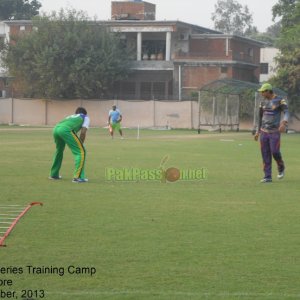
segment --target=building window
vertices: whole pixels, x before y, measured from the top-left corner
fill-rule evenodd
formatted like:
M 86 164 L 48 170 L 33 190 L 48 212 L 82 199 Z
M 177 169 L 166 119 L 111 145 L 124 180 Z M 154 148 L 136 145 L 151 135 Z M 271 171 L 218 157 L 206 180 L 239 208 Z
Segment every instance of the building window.
M 25 31 L 26 27 L 25 29 L 25 25 L 21 25 L 20 27 L 20 31 Z
M 229 67 L 223 66 L 221 68 L 221 73 L 223 74 L 227 74 L 228 68 Z
M 121 94 L 122 94 L 124 98 L 129 99 L 135 99 L 135 89 L 136 85 L 135 82 L 131 82 L 127 81 L 123 83 L 122 82 L 122 87 Z
M 260 66 L 260 73 L 263 74 L 268 74 L 269 73 L 268 68 L 269 70 L 269 64 L 267 63 L 261 63 Z
M 153 98 L 156 99 L 160 100 L 165 99 L 165 82 L 153 82 Z
M 248 48 L 248 55 L 251 57 L 253 57 L 253 48 Z
M 142 49 L 143 55 L 145 58 L 143 59 L 147 59 L 146 57 L 147 55 L 149 59 L 151 59 L 151 55 L 153 55 L 152 59 L 157 59 L 157 56 L 158 54 L 163 55 L 164 55 L 165 51 L 165 41 L 161 40 L 143 40 L 142 45 Z M 159 59 L 161 59 L 161 57 L 158 58 Z
M 0 37 L 0 51 L 3 50 L 4 46 L 4 37 Z
M 143 100 L 149 100 L 153 99 L 152 94 L 152 86 L 151 82 L 141 82 L 141 86 L 140 93 L 141 93 L 140 98 Z

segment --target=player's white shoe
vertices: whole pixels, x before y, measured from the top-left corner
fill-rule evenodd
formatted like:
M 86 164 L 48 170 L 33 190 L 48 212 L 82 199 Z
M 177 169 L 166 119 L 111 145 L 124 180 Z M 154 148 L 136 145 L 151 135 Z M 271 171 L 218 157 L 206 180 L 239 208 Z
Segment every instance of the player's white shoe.
M 279 173 L 277 176 L 278 179 L 283 179 L 284 175 L 284 171 L 280 172 Z

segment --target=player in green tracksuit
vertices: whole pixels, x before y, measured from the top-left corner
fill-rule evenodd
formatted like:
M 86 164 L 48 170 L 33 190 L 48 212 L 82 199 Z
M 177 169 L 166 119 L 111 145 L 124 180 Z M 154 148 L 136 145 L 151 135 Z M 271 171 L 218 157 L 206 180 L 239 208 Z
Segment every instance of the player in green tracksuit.
M 50 173 L 49 179 L 62 179 L 59 173 L 62 163 L 65 146 L 67 144 L 71 151 L 74 157 L 75 161 L 75 169 L 73 178 L 72 182 L 77 183 L 81 183 L 89 181 L 85 177 L 84 167 L 85 167 L 86 152 L 85 148 L 83 144 L 86 136 L 87 129 L 89 128 L 90 120 L 87 115 L 87 111 L 82 107 L 78 107 L 75 112 L 75 114 L 67 117 L 61 121 L 54 127 L 53 132 L 54 141 L 56 145 L 56 151 L 54 155 L 53 162 Z M 80 130 L 80 135 L 78 138 L 77 134 Z

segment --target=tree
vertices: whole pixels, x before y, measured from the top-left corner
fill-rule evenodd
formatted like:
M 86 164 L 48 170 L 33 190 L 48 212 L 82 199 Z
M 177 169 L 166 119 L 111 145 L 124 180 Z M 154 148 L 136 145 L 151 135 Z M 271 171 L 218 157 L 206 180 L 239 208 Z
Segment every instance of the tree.
M 129 50 L 125 48 L 117 34 L 109 32 L 108 28 L 96 22 L 89 21 L 83 12 L 72 10 L 66 11 L 62 10 L 58 13 L 54 12 L 49 16 L 36 17 L 33 23 L 34 29 L 31 33 L 21 37 L 14 37 L 17 39 L 9 44 L 4 54 L 4 61 L 11 75 L 15 77 L 16 82 L 25 89 L 24 95 L 32 97 L 72 99 L 77 98 L 98 98 L 108 90 L 114 82 L 123 79 L 128 74 Z
M 300 112 L 300 102 L 299 98 L 300 92 L 300 0 L 280 0 L 273 8 L 273 18 L 281 17 L 281 29 L 279 38 L 276 44 L 280 51 L 280 55 L 276 59 L 277 65 L 276 76 L 271 79 L 272 83 L 277 86 L 288 92 L 289 104 L 292 111 L 296 112 Z
M 214 21 L 214 25 L 215 29 L 225 33 L 230 34 L 245 35 L 245 33 L 249 34 L 252 31 L 258 29 L 252 27 L 252 14 L 250 13 L 247 5 L 243 6 L 237 2 L 233 0 L 218 0 L 217 4 L 215 4 L 215 11 L 212 15 L 212 20 Z
M 36 0 L 0 0 L 0 20 L 29 20 L 34 16 L 35 16 L 39 14 L 39 10 L 41 6 L 40 2 Z
M 279 37 L 281 29 L 281 23 L 280 21 L 276 23 L 267 28 L 266 32 L 261 33 L 261 32 L 253 32 L 250 34 L 246 36 L 248 37 L 257 40 L 261 41 L 267 44 L 267 45 L 275 47 L 275 45 Z
M 295 10 L 300 1 L 296 0 L 278 0 L 278 3 L 273 6 L 272 10 L 273 16 L 273 20 L 277 17 L 281 17 L 281 22 L 283 27 L 288 27 L 293 26 L 294 17 L 296 17 L 295 12 Z

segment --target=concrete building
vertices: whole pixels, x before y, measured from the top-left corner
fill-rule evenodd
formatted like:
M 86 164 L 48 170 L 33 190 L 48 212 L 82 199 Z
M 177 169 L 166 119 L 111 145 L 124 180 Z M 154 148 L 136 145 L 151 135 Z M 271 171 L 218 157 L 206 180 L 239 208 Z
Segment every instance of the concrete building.
M 103 98 L 126 99 L 139 99 L 143 100 L 156 99 L 174 99 L 181 100 L 188 99 L 204 85 L 212 81 L 226 78 L 254 82 L 259 82 L 260 70 L 260 49 L 264 44 L 254 40 L 234 35 L 229 35 L 200 26 L 179 21 L 157 21 L 155 15 L 156 9 L 155 5 L 144 1 L 111 1 L 111 21 L 98 21 L 99 25 L 108 26 L 112 32 L 118 32 L 124 41 L 124 45 L 134 50 L 135 56 L 131 64 L 131 74 L 126 80 L 115 83 L 114 88 L 106 94 Z M 31 21 L 3 21 L 0 26 L 0 36 L 8 41 L 10 34 L 31 31 L 32 27 Z
M 275 71 L 276 67 L 275 57 L 280 53 L 279 49 L 272 47 L 264 47 L 266 48 L 261 48 L 260 57 L 260 82 L 264 82 L 268 81 L 271 77 L 275 75 Z
M 225 35 L 220 32 L 199 26 L 178 21 L 155 21 L 155 8 L 145 1 L 112 1 L 112 21 L 104 22 L 115 32 L 120 32 L 128 47 L 133 47 L 136 52 L 136 60 L 132 62 L 132 75 L 125 81 L 116 83 L 113 97 L 125 99 L 189 99 L 193 93 L 209 82 L 220 79 L 229 78 L 253 82 L 259 82 L 260 68 L 260 49 L 263 44 L 257 41 L 233 35 Z M 153 20 L 149 20 L 149 16 L 154 17 Z M 137 10 L 142 14 L 136 14 Z
M 155 20 L 156 8 L 154 4 L 147 2 L 139 0 L 134 0 L 136 1 L 112 1 L 111 6 L 111 19 L 114 20 L 123 20 L 121 19 L 130 20 Z
M 9 81 L 12 79 L 8 73 L 6 69 L 4 69 L 1 65 L 1 45 L 4 45 L 5 43 L 9 43 L 11 39 L 11 36 L 16 35 L 20 35 L 28 33 L 32 31 L 32 22 L 29 20 L 11 20 L 9 21 L 0 21 L 0 98 L 3 98 L 11 96 L 11 91 L 9 88 Z

